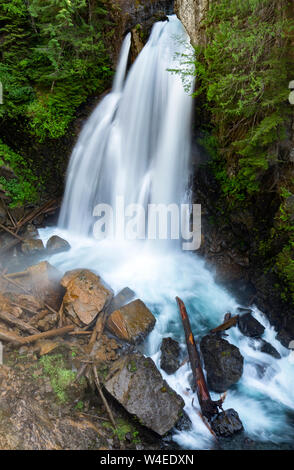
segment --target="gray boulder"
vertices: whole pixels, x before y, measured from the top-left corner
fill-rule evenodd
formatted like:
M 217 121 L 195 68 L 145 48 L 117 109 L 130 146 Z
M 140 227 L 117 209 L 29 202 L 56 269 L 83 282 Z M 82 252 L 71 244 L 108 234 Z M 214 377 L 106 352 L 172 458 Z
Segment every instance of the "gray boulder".
M 51 237 L 50 238 L 47 242 L 46 247 L 47 251 L 51 253 L 57 253 L 70 250 L 71 246 L 70 245 L 67 241 L 60 237 L 56 235 L 55 235 Z
M 163 379 L 152 359 L 144 356 L 140 353 L 132 353 L 122 357 L 112 365 L 104 385 L 109 394 L 119 402 L 125 409 L 129 413 L 138 420 L 140 424 L 148 428 L 161 436 L 163 436 L 174 427 L 183 415 L 184 401 Z
M 213 391 L 221 393 L 226 391 L 229 387 L 237 382 L 241 378 L 243 371 L 243 364 L 244 360 L 238 348 L 222 338 L 216 335 L 208 335 L 203 337 L 200 344 L 201 349 L 207 374 L 207 379 L 208 387 Z
M 222 412 L 211 422 L 211 426 L 216 435 L 223 437 L 231 437 L 234 433 L 239 432 L 243 430 L 243 425 L 241 421 L 237 412 L 233 409 L 229 409 Z
M 245 313 L 244 315 L 240 315 L 238 319 L 238 326 L 241 332 L 246 336 L 256 338 L 260 338 L 264 332 L 265 329 L 263 325 L 255 319 L 251 313 Z
M 180 365 L 179 354 L 180 356 L 180 347 L 178 342 L 169 337 L 163 338 L 161 346 L 161 357 L 160 366 L 167 374 L 172 374 L 176 372 Z

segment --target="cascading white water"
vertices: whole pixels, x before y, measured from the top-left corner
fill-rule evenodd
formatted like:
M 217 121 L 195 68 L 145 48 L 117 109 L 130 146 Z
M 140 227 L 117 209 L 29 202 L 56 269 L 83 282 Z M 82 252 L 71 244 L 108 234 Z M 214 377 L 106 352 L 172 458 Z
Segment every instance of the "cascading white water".
M 115 209 L 117 196 L 123 197 L 125 204 L 139 203 L 146 207 L 148 203 L 180 204 L 184 199 L 188 181 L 191 109 L 191 96 L 185 91 L 180 77 L 166 70 L 180 68 L 183 53 L 192 52 L 189 39 L 181 23 L 175 16 L 171 16 L 168 21 L 155 24 L 148 42 L 131 68 L 123 88 L 123 83 L 130 45 L 130 34 L 125 39 L 112 92 L 102 100 L 84 127 L 73 153 L 68 171 L 66 189 L 60 217 L 60 226 L 80 234 L 89 235 L 93 226 L 93 209 L 97 203 L 108 203 Z
M 63 271 L 79 267 L 86 267 L 99 273 L 116 292 L 127 285 L 148 305 L 157 318 L 156 325 L 145 346 L 145 353 L 151 356 L 159 367 L 160 359 L 160 344 L 163 336 L 171 336 L 178 340 L 185 352 L 184 334 L 175 299 L 178 294 L 184 301 L 190 314 L 193 331 L 197 339 L 222 322 L 225 311 L 237 313 L 238 303 L 214 282 L 213 276 L 195 254 L 181 251 L 170 244 L 165 251 L 147 242 L 105 239 L 99 242 L 88 236 L 93 222 L 92 209 L 97 202 L 111 202 L 117 194 L 123 195 L 127 203 L 141 201 L 179 202 L 183 200 L 188 177 L 189 136 L 191 101 L 177 75 L 173 75 L 166 69 L 177 68 L 181 59 L 174 53 L 185 51 L 189 46 L 181 24 L 175 17 L 170 17 L 169 23 L 159 23 L 155 25 L 150 39 L 130 71 L 125 84 L 124 79 L 130 42 L 129 35 L 125 40 L 113 90 L 98 106 L 84 128 L 72 155 L 60 221 L 60 225 L 68 229 L 50 228 L 39 230 L 44 243 L 53 234 L 59 234 L 68 240 L 72 247 L 70 251 L 51 256 L 49 261 Z M 254 341 L 244 336 L 235 327 L 228 331 L 228 340 L 239 347 L 245 360 L 243 376 L 237 385 L 229 390 L 225 404 L 227 408 L 233 407 L 239 414 L 248 435 L 254 440 L 278 444 L 293 442 L 293 429 L 294 393 L 293 384 L 294 366 L 289 359 L 289 351 L 275 339 L 275 333 L 261 312 L 255 309 L 253 315 L 267 327 L 264 336 L 280 353 L 283 359 L 277 360 L 259 350 Z M 197 403 L 197 397 L 188 392 L 190 368 L 187 363 L 171 376 L 161 372 L 168 382 L 185 400 L 186 410 L 192 421 L 192 427 L 189 431 L 175 432 L 174 439 L 181 447 L 195 449 L 214 447 L 214 440 L 191 405 L 193 397 Z

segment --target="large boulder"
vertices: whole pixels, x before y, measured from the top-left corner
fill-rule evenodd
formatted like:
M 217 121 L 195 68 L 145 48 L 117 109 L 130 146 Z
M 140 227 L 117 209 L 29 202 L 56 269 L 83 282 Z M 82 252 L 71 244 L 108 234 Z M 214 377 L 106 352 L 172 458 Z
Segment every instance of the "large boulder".
M 61 284 L 66 290 L 63 300 L 63 313 L 70 318 L 73 322 L 79 326 L 89 325 L 94 319 L 103 309 L 106 303 L 112 295 L 111 291 L 104 286 L 101 281 L 101 278 L 89 270 L 85 269 L 78 269 L 67 272 L 61 280 Z
M 160 366 L 167 374 L 172 374 L 176 372 L 180 365 L 180 358 L 179 360 L 180 352 L 180 347 L 178 342 L 169 337 L 163 338 L 161 346 L 161 355 Z
M 207 382 L 210 389 L 216 392 L 221 393 L 227 390 L 232 385 L 236 383 L 241 378 L 243 371 L 243 364 L 244 360 L 238 348 L 222 338 L 216 335 L 208 335 L 203 337 L 200 344 L 201 349 L 207 374 Z
M 129 413 L 138 420 L 140 424 L 150 429 L 159 435 L 163 436 L 174 427 L 182 416 L 184 405 L 184 401 L 175 391 L 171 389 L 167 383 L 162 377 L 151 358 L 147 358 L 138 352 L 121 357 L 118 361 L 114 362 L 111 368 L 104 384 L 106 389 L 126 410 Z
M 241 332 L 246 336 L 256 338 L 260 338 L 264 332 L 265 329 L 263 325 L 254 318 L 252 314 L 248 312 L 238 317 L 238 326 Z
M 57 253 L 70 250 L 71 247 L 69 243 L 64 239 L 56 235 L 52 236 L 52 238 L 51 236 L 47 242 L 46 247 L 47 250 L 50 254 Z
M 140 299 L 137 299 L 118 309 L 113 312 L 112 313 L 109 318 L 107 324 L 109 331 L 119 338 L 132 343 L 138 343 L 144 340 L 146 336 L 154 327 L 156 320 L 152 313 Z

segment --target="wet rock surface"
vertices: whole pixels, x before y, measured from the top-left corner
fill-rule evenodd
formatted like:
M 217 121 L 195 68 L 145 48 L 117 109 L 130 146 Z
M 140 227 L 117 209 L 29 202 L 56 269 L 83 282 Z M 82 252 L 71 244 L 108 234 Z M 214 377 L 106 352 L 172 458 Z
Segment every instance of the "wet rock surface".
M 104 384 L 107 391 L 114 398 L 133 416 L 138 420 L 141 425 L 146 427 L 159 435 L 163 436 L 174 427 L 179 420 L 183 412 L 184 402 L 182 398 L 174 391 L 169 386 L 163 379 L 151 358 L 144 357 L 141 353 L 134 353 L 123 357 L 114 363 L 109 371 L 109 375 Z
M 271 344 L 266 341 L 262 339 L 261 341 L 260 339 L 260 351 L 270 355 L 277 359 L 281 359 L 281 355 L 280 354 Z
M 173 340 L 173 339 L 169 337 L 167 338 L 163 338 L 161 346 L 161 355 L 160 366 L 167 374 L 172 374 L 176 372 L 180 365 L 180 347 L 177 341 Z
M 241 421 L 237 412 L 233 409 L 229 409 L 222 412 L 211 422 L 211 426 L 213 430 L 217 436 L 225 437 L 229 437 L 238 432 L 243 431 L 243 425 Z
M 56 235 L 53 235 L 47 242 L 46 247 L 47 251 L 51 254 L 60 252 L 67 251 L 71 248 L 70 244 L 64 239 Z
M 101 281 L 101 278 L 89 270 L 85 269 L 78 269 L 67 272 L 61 280 L 61 284 L 66 290 L 63 300 L 63 311 L 64 315 L 69 317 L 73 322 L 79 326 L 89 325 L 92 321 L 104 307 L 106 303 L 112 295 L 111 291 L 104 286 Z
M 238 326 L 241 332 L 246 336 L 256 338 L 260 338 L 263 334 L 265 329 L 263 325 L 255 319 L 251 313 L 246 313 L 244 314 L 239 316 L 238 319 Z
M 156 320 L 152 313 L 140 299 L 137 299 L 120 308 L 111 313 L 107 323 L 107 328 L 116 336 L 124 340 L 135 344 L 141 342 L 154 327 Z
M 207 379 L 208 387 L 213 391 L 221 393 L 226 391 L 229 387 L 238 382 L 242 375 L 243 371 L 243 364 L 244 360 L 238 348 L 222 338 L 216 335 L 208 335 L 203 337 L 200 343 L 201 352 L 203 357 L 205 367 L 207 374 Z

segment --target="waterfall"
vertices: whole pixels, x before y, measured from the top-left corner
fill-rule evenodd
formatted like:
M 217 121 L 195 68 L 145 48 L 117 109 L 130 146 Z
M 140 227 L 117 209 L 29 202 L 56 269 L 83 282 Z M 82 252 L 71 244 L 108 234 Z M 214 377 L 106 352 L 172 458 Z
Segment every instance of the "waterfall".
M 156 324 L 144 346 L 144 353 L 152 357 L 160 369 L 160 345 L 163 337 L 171 336 L 179 341 L 185 352 L 186 348 L 183 330 L 175 299 L 178 294 L 186 304 L 195 338 L 200 338 L 222 322 L 226 312 L 238 315 L 238 305 L 234 298 L 216 283 L 212 274 L 196 254 L 181 251 L 170 246 L 166 250 L 158 249 L 158 244 L 109 238 L 98 241 L 91 236 L 94 222 L 93 211 L 97 203 L 115 204 L 117 196 L 124 197 L 125 204 L 172 203 L 179 204 L 186 200 L 186 192 L 189 175 L 189 153 L 191 110 L 191 95 L 184 90 L 192 87 L 193 82 L 183 85 L 181 78 L 168 70 L 182 68 L 183 54 L 190 54 L 191 46 L 181 23 L 174 15 L 168 21 L 155 24 L 148 42 L 129 71 L 125 80 L 130 44 L 130 34 L 125 38 L 112 91 L 99 104 L 83 128 L 72 155 L 67 176 L 66 188 L 58 227 L 39 230 L 45 244 L 51 235 L 58 234 L 70 242 L 71 250 L 49 256 L 50 262 L 62 271 L 84 267 L 99 273 L 107 284 L 116 292 L 128 285 L 146 303 L 156 317 Z M 228 329 L 228 341 L 239 347 L 244 359 L 244 369 L 242 377 L 236 385 L 229 389 L 225 404 L 226 409 L 232 407 L 238 412 L 248 436 L 255 440 L 269 445 L 292 442 L 292 422 L 294 410 L 293 366 L 289 358 L 289 351 L 276 340 L 276 333 L 262 313 L 253 306 L 253 314 L 266 328 L 263 338 L 275 347 L 282 357 L 279 361 L 256 348 L 252 339 L 242 335 L 238 328 Z M 183 448 L 201 449 L 214 447 L 214 440 L 192 405 L 189 380 L 191 370 L 189 364 L 185 364 L 172 376 L 161 370 L 163 377 L 185 399 L 185 410 L 193 423 L 190 430 L 175 432 L 173 439 Z M 212 394 L 212 399 L 219 399 L 219 394 Z
M 179 69 L 183 60 L 183 54 L 191 53 L 191 46 L 187 35 L 181 23 L 176 16 L 170 16 L 168 21 L 155 23 L 149 40 L 131 68 L 124 83 L 130 45 L 130 34 L 125 38 L 112 90 L 98 105 L 83 129 L 72 154 L 67 176 L 66 188 L 59 221 L 59 225 L 81 235 L 90 235 L 93 228 L 93 210 L 96 204 L 108 204 L 115 209 L 117 197 L 122 197 L 125 205 L 139 203 L 145 207 L 149 204 L 179 204 L 184 201 L 188 183 L 189 169 L 191 106 L 192 101 L 191 93 L 187 92 L 179 75 L 168 70 Z M 188 86 L 191 90 L 193 80 L 192 75 Z

